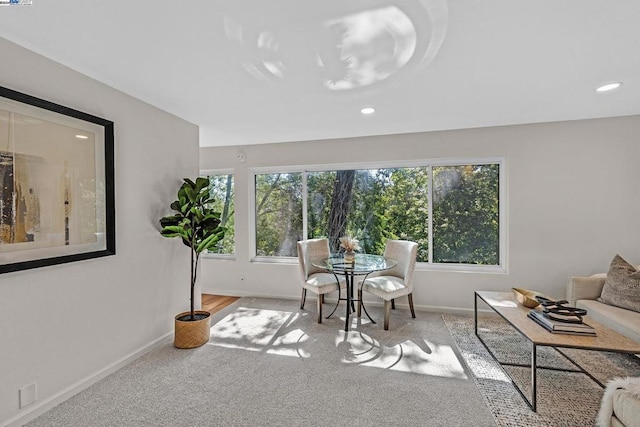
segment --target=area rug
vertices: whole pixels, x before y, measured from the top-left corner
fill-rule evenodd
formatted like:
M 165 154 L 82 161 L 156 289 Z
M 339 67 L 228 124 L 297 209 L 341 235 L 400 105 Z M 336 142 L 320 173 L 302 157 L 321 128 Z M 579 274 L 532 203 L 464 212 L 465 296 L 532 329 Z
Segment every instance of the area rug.
M 531 426 L 593 426 L 604 390 L 585 374 L 578 372 L 563 372 L 539 369 L 537 377 L 537 412 L 533 412 L 522 398 L 503 369 L 507 369 L 527 397 L 531 396 L 531 378 L 530 369 L 526 367 L 502 367 L 489 353 L 474 333 L 473 318 L 444 315 L 443 319 L 455 341 L 461 355 L 476 383 L 498 426 L 526 427 Z M 531 344 L 501 318 L 479 318 L 479 332 L 500 362 L 530 364 Z M 602 383 L 619 376 L 640 376 L 640 359 L 632 355 L 572 349 L 562 349 L 566 354 Z M 547 366 L 566 369 L 576 369 L 569 361 L 552 348 L 538 348 L 538 366 Z

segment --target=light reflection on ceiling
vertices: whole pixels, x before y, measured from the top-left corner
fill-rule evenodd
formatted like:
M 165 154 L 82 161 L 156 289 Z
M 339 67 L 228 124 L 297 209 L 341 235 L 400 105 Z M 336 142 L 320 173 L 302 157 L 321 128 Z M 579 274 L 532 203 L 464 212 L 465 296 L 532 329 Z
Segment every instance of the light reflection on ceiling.
M 390 81 L 404 72 L 415 72 L 427 66 L 434 59 L 442 44 L 447 30 L 448 12 L 446 0 L 358 2 L 358 7 L 344 8 L 342 12 L 331 16 L 317 16 L 294 24 L 277 21 L 244 22 L 230 14 L 224 16 L 224 28 L 227 39 L 241 52 L 242 66 L 246 72 L 258 81 L 271 84 L 297 85 L 332 92 L 341 92 L 364 88 L 370 88 L 377 84 Z

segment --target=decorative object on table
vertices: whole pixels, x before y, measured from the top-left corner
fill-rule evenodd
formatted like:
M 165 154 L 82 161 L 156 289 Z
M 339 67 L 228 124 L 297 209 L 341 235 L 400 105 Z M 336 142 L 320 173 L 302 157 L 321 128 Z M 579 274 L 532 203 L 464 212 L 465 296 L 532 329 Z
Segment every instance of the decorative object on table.
M 5 273 L 115 255 L 114 128 L 114 122 L 3 87 L 0 87 L 0 176 L 2 180 L 0 187 L 0 244 L 1 248 L 0 273 Z
M 189 247 L 191 254 L 190 311 L 178 314 L 175 318 L 174 346 L 178 348 L 195 348 L 203 345 L 209 340 L 210 316 L 209 311 L 194 310 L 194 294 L 197 277 L 198 265 L 201 253 L 216 246 L 224 236 L 226 229 L 220 226 L 220 214 L 207 206 L 211 203 L 208 178 L 198 177 L 195 182 L 186 178 L 178 191 L 176 200 L 169 206 L 177 213 L 171 216 L 167 216 L 160 219 L 161 229 L 161 235 L 168 238 L 179 237 L 185 246 Z
M 361 284 L 358 290 L 358 317 L 360 314 L 360 309 L 362 297 L 362 291 L 368 292 L 384 300 L 384 331 L 389 329 L 390 312 L 393 300 L 402 296 L 407 296 L 412 318 L 416 318 L 414 309 L 412 293 L 413 289 L 413 278 L 416 261 L 418 245 L 416 242 L 401 240 L 387 240 L 385 244 L 384 257 L 397 261 L 397 265 L 389 270 L 385 270 L 380 276 L 366 278 Z
M 304 309 L 307 291 L 310 291 L 316 295 L 317 299 L 317 323 L 322 323 L 322 307 L 324 300 L 324 295 L 331 292 L 338 291 L 338 299 L 340 299 L 340 290 L 346 286 L 346 282 L 344 278 L 340 279 L 334 274 L 313 265 L 313 260 L 325 259 L 330 257 L 329 239 L 325 238 L 320 238 L 316 239 L 310 239 L 297 242 L 297 247 L 300 271 L 302 282 L 302 292 L 300 309 Z
M 550 332 L 555 333 L 571 334 L 591 336 L 595 336 L 596 332 L 594 328 L 583 322 L 583 317 L 587 314 L 586 310 L 574 307 L 565 306 L 569 301 L 563 300 L 554 301 L 545 297 L 538 296 L 536 298 L 542 306 L 542 310 L 532 309 L 527 315 Z
M 517 302 L 524 306 L 528 308 L 536 308 L 541 303 L 535 298 L 539 296 L 545 297 L 542 293 L 535 291 L 525 289 L 517 288 L 512 288 L 515 297 Z
M 571 334 L 591 336 L 596 336 L 596 332 L 594 328 L 585 323 L 570 323 L 554 320 L 546 316 L 539 310 L 532 309 L 527 316 L 550 332 L 554 333 Z
M 359 240 L 348 236 L 344 236 L 339 238 L 340 243 L 340 247 L 344 248 L 344 259 L 345 263 L 354 263 L 355 259 L 355 252 L 361 249 L 359 244 Z
M 552 320 L 554 320 L 569 323 L 582 323 L 582 317 L 587 315 L 587 310 L 579 308 L 567 306 L 568 302 L 567 300 L 559 300 L 555 301 L 541 296 L 535 298 L 541 303 L 544 316 Z

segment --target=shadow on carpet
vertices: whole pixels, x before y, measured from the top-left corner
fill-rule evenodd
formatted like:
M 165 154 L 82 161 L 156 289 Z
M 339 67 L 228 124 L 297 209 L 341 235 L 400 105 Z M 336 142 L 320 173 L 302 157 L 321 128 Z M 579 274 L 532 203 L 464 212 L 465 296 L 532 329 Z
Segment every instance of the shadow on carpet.
M 473 318 L 444 315 L 443 319 L 455 341 L 464 361 L 474 377 L 477 385 L 498 426 L 516 426 L 520 427 L 537 426 L 593 426 L 604 389 L 582 372 L 564 372 L 539 369 L 537 376 L 537 412 L 532 411 L 517 391 L 499 363 L 493 358 L 475 335 Z M 501 363 L 530 364 L 531 344 L 503 320 L 496 318 L 479 318 L 478 331 Z M 632 355 L 573 349 L 562 350 L 603 384 L 614 377 L 625 376 L 640 376 L 640 359 Z M 537 352 L 538 366 L 547 366 L 566 369 L 576 368 L 553 348 L 539 347 Z M 527 367 L 504 366 L 526 396 L 531 397 L 531 370 Z

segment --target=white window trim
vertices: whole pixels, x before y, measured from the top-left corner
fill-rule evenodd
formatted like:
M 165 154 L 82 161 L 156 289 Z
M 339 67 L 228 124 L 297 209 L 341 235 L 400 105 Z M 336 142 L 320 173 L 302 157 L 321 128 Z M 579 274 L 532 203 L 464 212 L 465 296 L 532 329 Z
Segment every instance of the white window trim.
M 258 167 L 249 168 L 249 206 L 251 210 L 249 218 L 251 262 L 296 264 L 297 257 L 274 257 L 256 256 L 255 182 L 255 177 L 260 174 L 283 173 L 319 172 L 337 170 L 348 170 L 423 167 L 427 167 L 429 175 L 428 187 L 429 235 L 429 262 L 416 262 L 416 269 L 422 271 L 463 272 L 475 273 L 508 274 L 507 221 L 507 169 L 505 157 L 461 158 L 457 157 L 398 161 L 389 161 L 358 163 L 323 164 L 286 166 Z M 449 166 L 480 165 L 483 164 L 499 164 L 499 261 L 498 265 L 453 264 L 433 263 L 432 239 L 433 233 L 433 223 L 432 219 L 433 207 L 432 167 L 437 166 Z M 306 175 L 303 175 L 303 236 L 307 237 L 306 210 L 307 202 Z
M 199 176 L 220 175 L 235 175 L 235 169 L 231 168 L 232 169 L 210 169 L 200 170 L 199 172 Z
M 234 168 L 226 169 L 208 169 L 200 170 L 198 176 L 223 175 L 234 175 L 233 184 L 235 188 L 236 182 L 236 172 Z M 229 260 L 233 261 L 236 260 L 236 253 L 237 249 L 235 241 L 234 244 L 234 253 L 230 254 L 217 254 L 206 252 L 201 253 L 201 257 L 204 258 L 222 260 Z M 235 223 L 235 212 L 234 210 L 234 225 Z M 234 187 L 234 198 L 236 193 Z

